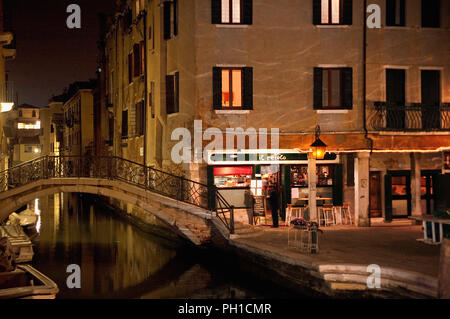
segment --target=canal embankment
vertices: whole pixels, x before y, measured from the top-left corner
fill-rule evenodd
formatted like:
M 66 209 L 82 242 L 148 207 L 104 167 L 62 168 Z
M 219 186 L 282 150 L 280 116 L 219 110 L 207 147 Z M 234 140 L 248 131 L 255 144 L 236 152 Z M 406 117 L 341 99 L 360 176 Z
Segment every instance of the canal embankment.
M 308 254 L 288 245 L 288 228 L 275 229 L 259 227 L 258 231 L 241 235 L 233 235 L 226 242 L 217 240 L 217 245 L 230 253 L 238 256 L 239 267 L 253 271 L 257 269 L 262 277 L 281 283 L 285 286 L 303 292 L 306 286 L 313 292 L 332 297 L 345 298 L 349 297 L 416 298 L 438 298 L 439 246 L 430 246 L 415 240 L 421 236 L 420 226 L 405 226 L 403 227 L 375 227 L 367 228 L 345 227 L 332 227 L 319 234 L 319 245 L 320 249 L 318 254 Z M 372 266 L 380 266 L 380 287 L 369 288 L 368 281 L 374 275 Z
M 330 297 L 346 298 L 350 297 L 365 298 L 379 297 L 384 298 L 438 298 L 439 247 L 426 245 L 416 240 L 422 236 L 420 226 L 383 227 L 357 228 L 350 226 L 327 227 L 319 235 L 319 245 L 320 249 L 318 254 L 308 254 L 288 245 L 288 228 L 270 229 L 272 228 L 239 225 L 237 234 L 229 236 L 219 220 L 212 218 L 206 222 L 211 226 L 211 242 L 196 248 L 205 248 L 208 254 L 212 252 L 221 254 L 243 273 L 254 278 L 263 278 L 268 282 L 296 292 L 301 296 Z M 155 223 L 148 212 L 131 210 L 127 212 L 99 200 L 97 204 L 113 209 L 116 214 L 144 231 L 193 247 L 188 241 L 179 237 L 161 223 Z M 368 288 L 368 278 L 372 274 L 368 269 L 369 265 L 379 266 L 381 271 L 380 276 L 381 288 Z

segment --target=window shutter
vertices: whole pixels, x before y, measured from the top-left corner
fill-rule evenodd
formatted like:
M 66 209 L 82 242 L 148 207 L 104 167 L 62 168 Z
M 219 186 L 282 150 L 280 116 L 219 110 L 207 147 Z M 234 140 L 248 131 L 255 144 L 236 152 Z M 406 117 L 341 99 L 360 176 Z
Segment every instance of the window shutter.
M 127 138 L 128 136 L 128 110 L 124 110 L 123 112 L 122 110 L 122 138 Z
M 133 49 L 133 58 L 134 56 L 133 70 L 134 74 L 133 72 L 134 77 L 136 77 L 140 75 L 141 67 L 140 48 L 139 44 L 134 44 Z
M 343 204 L 343 169 L 342 164 L 338 164 L 334 166 L 333 179 L 333 205 L 336 206 L 342 206 Z
M 253 10 L 253 0 L 243 0 L 243 24 L 250 25 L 252 24 Z
M 145 45 L 144 41 L 141 41 L 140 44 L 140 59 L 141 57 L 140 66 L 141 66 L 140 70 L 140 74 L 144 74 L 145 72 Z
M 405 0 L 400 0 L 400 24 L 401 26 L 405 26 L 406 24 L 406 19 Z
M 220 67 L 214 67 L 213 70 L 213 105 L 214 109 L 222 109 L 222 71 Z
M 254 109 L 253 108 L 253 68 L 251 67 L 246 67 L 244 68 L 243 69 L 243 109 L 250 110 Z
M 174 75 L 166 75 L 166 114 L 172 114 L 174 111 Z
M 169 2 L 164 2 L 164 39 L 167 40 L 171 38 L 171 3 Z
M 174 24 L 174 29 L 173 33 L 175 36 L 178 35 L 178 0 L 174 0 L 173 4 L 173 8 Z
M 352 187 L 356 186 L 355 185 L 354 170 L 354 155 L 353 153 L 349 153 L 348 155 L 347 153 L 347 186 Z
M 128 56 L 128 74 L 129 82 L 130 84 L 133 80 L 133 58 L 131 52 Z
M 321 0 L 313 0 L 313 24 L 316 25 L 320 25 L 321 23 Z
M 428 27 L 439 28 L 440 26 L 440 9 L 441 7 L 440 0 L 422 0 L 422 27 Z
M 344 0 L 343 5 L 343 24 L 346 25 L 352 25 L 353 6 L 353 1 L 351 0 Z
M 212 24 L 221 24 L 221 0 L 211 0 L 211 10 Z
M 395 4 L 396 0 L 386 0 L 386 25 L 389 26 L 394 26 L 395 24 L 395 9 L 396 5 Z
M 392 221 L 392 179 L 391 175 L 385 175 L 385 220 L 388 221 Z
M 314 109 L 322 109 L 322 84 L 323 72 L 322 68 L 314 68 Z
M 176 72 L 175 75 L 175 90 L 174 99 L 174 112 L 177 113 L 179 112 L 179 88 L 180 90 L 179 83 L 179 72 Z
M 352 109 L 353 105 L 353 87 L 352 72 L 352 68 L 343 68 L 342 71 L 342 99 L 343 103 L 342 107 L 346 109 Z

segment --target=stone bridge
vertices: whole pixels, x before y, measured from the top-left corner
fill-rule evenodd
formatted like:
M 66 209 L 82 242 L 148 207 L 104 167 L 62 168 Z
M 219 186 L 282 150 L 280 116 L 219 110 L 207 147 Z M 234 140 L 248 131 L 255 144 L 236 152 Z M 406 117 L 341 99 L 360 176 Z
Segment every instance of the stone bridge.
M 182 237 L 197 245 L 207 244 L 211 239 L 213 229 L 217 230 L 226 238 L 234 232 L 233 209 L 221 196 L 216 189 L 209 189 L 206 185 L 117 157 L 56 157 L 46 156 L 11 168 L 6 171 L 0 173 L 0 222 L 6 219 L 13 212 L 36 198 L 62 192 L 69 193 L 87 193 L 112 198 L 132 204 L 155 216 Z

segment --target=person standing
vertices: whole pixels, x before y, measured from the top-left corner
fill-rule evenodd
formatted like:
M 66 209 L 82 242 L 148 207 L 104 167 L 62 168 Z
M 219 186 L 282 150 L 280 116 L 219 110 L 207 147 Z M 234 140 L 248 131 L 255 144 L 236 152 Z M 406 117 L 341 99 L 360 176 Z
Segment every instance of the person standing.
M 273 226 L 271 227 L 277 228 L 278 226 L 278 222 L 279 216 L 278 218 L 279 202 L 279 193 L 276 187 L 274 187 L 270 192 L 269 202 L 270 202 L 271 207 L 271 211 L 273 223 Z

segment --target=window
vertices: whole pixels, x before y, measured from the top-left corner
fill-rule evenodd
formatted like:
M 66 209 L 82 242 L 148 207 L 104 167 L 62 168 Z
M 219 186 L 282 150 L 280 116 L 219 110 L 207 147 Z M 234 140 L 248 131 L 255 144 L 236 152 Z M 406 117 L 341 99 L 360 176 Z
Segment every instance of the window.
M 422 0 L 422 27 L 435 28 L 439 28 L 440 26 L 440 13 L 441 1 L 439 0 Z
M 314 109 L 351 109 L 353 104 L 352 93 L 352 68 L 315 68 L 314 73 Z
M 136 114 L 135 119 L 136 133 L 139 137 L 140 136 L 144 135 L 145 129 L 145 108 L 144 110 L 145 105 L 144 101 L 140 101 L 140 102 L 136 104 Z
M 25 146 L 25 148 L 24 152 L 27 153 L 32 153 L 33 151 L 33 146 Z
M 215 67 L 213 70 L 213 81 L 214 109 L 244 109 L 249 110 L 253 109 L 253 70 L 251 67 L 237 68 L 221 68 Z
M 40 121 L 36 121 L 36 123 L 18 123 L 18 129 L 23 129 L 27 130 L 36 129 L 40 129 L 41 127 L 41 123 Z
M 222 69 L 222 107 L 235 107 L 242 108 L 242 69 Z
M 253 5 L 253 0 L 212 0 L 212 24 L 241 24 L 252 25 L 252 20 L 253 11 L 252 9 Z
M 32 112 L 32 117 L 35 118 L 36 116 L 36 112 L 34 109 Z
M 313 24 L 318 25 L 352 25 L 352 19 L 353 9 L 352 11 L 353 1 L 351 0 L 313 0 Z
M 164 39 L 168 40 L 169 39 L 175 36 L 177 36 L 178 32 L 178 1 L 176 0 L 172 0 L 174 1 L 168 1 L 164 2 Z
M 122 113 L 122 129 L 121 136 L 122 134 L 122 139 L 124 139 L 128 138 L 128 110 L 123 110 Z
M 386 0 L 386 25 L 389 26 L 405 26 L 405 0 Z
M 179 72 L 174 73 L 176 74 L 166 76 L 166 113 L 169 114 L 178 113 L 179 111 Z

